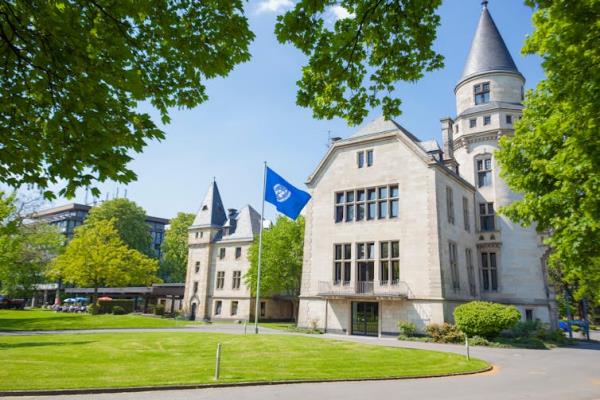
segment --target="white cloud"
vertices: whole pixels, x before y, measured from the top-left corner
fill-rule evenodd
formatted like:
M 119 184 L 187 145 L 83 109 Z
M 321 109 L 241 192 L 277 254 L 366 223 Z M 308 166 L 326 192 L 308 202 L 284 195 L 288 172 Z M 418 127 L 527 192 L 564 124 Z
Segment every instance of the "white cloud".
M 350 18 L 354 18 L 354 14 L 351 14 L 347 9 L 342 6 L 338 5 L 335 5 L 331 7 L 329 11 L 333 19 L 336 20 Z
M 262 0 L 259 4 L 256 10 L 258 14 L 271 12 L 274 13 L 278 13 L 286 9 L 292 8 L 295 4 L 290 0 Z

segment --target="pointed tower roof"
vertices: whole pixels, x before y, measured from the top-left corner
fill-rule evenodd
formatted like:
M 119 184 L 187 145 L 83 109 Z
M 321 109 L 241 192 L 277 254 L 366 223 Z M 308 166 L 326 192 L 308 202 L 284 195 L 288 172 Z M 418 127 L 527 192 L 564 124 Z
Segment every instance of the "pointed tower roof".
M 495 71 L 501 71 L 512 72 L 521 75 L 502 37 L 487 8 L 487 1 L 482 2 L 483 7 L 479 21 L 463 71 L 462 75 L 457 86 L 470 77 L 483 73 Z
M 208 190 L 193 223 L 193 226 L 213 226 L 220 227 L 227 221 L 227 217 L 225 211 L 219 191 L 215 180 L 209 186 Z

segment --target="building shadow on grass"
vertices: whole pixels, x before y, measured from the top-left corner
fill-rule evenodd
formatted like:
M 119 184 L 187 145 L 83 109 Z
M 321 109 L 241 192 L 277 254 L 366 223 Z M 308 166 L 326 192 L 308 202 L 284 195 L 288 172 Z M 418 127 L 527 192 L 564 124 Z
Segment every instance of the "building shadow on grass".
M 63 346 L 82 345 L 92 343 L 95 341 L 75 341 L 73 342 L 31 342 L 9 343 L 4 343 L 0 342 L 0 350 L 12 349 L 17 348 L 44 347 L 51 346 Z

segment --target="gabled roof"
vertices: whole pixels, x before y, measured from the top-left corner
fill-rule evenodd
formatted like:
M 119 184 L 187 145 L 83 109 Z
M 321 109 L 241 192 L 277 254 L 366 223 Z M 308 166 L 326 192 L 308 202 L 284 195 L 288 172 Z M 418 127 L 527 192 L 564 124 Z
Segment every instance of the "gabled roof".
M 193 226 L 207 226 L 220 227 L 227 221 L 227 217 L 225 211 L 217 185 L 215 180 L 210 185 L 199 210 L 193 222 Z
M 518 70 L 514 61 L 502 37 L 487 8 L 487 2 L 483 2 L 483 7 L 479 21 L 461 77 L 457 86 L 467 79 L 480 74 L 488 72 L 497 71 L 511 72 L 522 76 Z
M 236 240 L 242 240 L 246 239 L 253 240 L 254 236 L 258 234 L 260 230 L 261 216 L 256 210 L 249 205 L 245 205 L 237 214 L 235 231 L 231 235 L 223 236 L 221 240 L 223 241 Z

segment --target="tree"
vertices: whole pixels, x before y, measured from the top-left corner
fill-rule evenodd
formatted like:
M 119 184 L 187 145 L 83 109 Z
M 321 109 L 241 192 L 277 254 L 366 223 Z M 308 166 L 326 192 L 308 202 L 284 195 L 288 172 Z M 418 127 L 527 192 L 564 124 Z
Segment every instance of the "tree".
M 162 258 L 160 265 L 159 275 L 165 282 L 184 282 L 187 268 L 188 252 L 188 228 L 192 225 L 194 218 L 194 214 L 179 212 L 176 217 L 170 220 L 169 229 L 166 231 L 162 245 Z
M 525 225 L 536 223 L 537 231 L 549 233 L 546 243 L 551 249 L 549 264 L 551 275 L 558 276 L 562 284 L 569 286 L 578 300 L 588 296 L 600 304 L 600 171 L 600 48 L 597 41 L 600 36 L 600 3 L 596 0 L 567 1 L 563 0 L 527 0 L 528 4 L 536 9 L 533 19 L 535 30 L 526 41 L 523 51 L 527 54 L 536 54 L 542 57 L 546 78 L 527 94 L 522 120 L 517 124 L 514 136 L 501 138 L 501 150 L 496 153 L 503 170 L 502 176 L 512 189 L 523 194 L 523 198 L 502 210 L 510 218 Z
M 0 3 L 0 85 L 2 92 L 0 99 L 0 181 L 15 187 L 25 184 L 34 184 L 43 189 L 60 180 L 66 180 L 66 187 L 58 192 L 71 198 L 78 187 L 90 186 L 96 181 L 132 182 L 137 176 L 127 166 L 133 152 L 141 152 L 149 140 L 163 139 L 164 135 L 146 113 L 139 112 L 138 105 L 146 101 L 159 111 L 163 123 L 169 123 L 168 107 L 193 108 L 207 99 L 204 81 L 226 75 L 238 64 L 250 58 L 248 47 L 254 36 L 248 27 L 241 0 L 224 1 L 216 0 L 144 0 L 55 0 L 5 0 Z M 47 189 L 44 196 L 50 198 L 56 195 Z M 92 193 L 98 195 L 99 191 L 92 186 Z
M 122 241 L 129 247 L 149 256 L 156 256 L 152 245 L 152 239 L 149 228 L 146 222 L 146 214 L 144 210 L 134 202 L 123 198 L 116 198 L 118 199 L 109 200 L 96 207 L 92 208 L 84 224 L 94 224 L 99 221 L 104 221 L 113 220 L 114 225 Z
M 0 291 L 5 294 L 16 297 L 29 297 L 34 290 L 35 285 L 43 282 L 47 268 L 52 258 L 60 252 L 64 241 L 64 236 L 60 234 L 57 228 L 42 222 L 31 222 L 25 223 L 20 211 L 23 207 L 24 202 L 17 200 L 14 194 L 6 197 L 0 192 L 0 249 Z
M 263 232 L 263 246 L 261 272 L 261 286 L 260 290 L 261 296 L 271 296 L 279 294 L 291 295 L 295 297 L 299 295 L 303 260 L 304 228 L 305 224 L 304 217 L 300 216 L 296 221 L 280 216 L 271 228 Z M 257 237 L 249 249 L 249 260 L 251 264 L 250 268 L 244 277 L 246 285 L 250 287 L 252 294 L 256 294 L 258 262 L 259 241 Z
M 398 0 L 394 1 L 378 0 L 299 0 L 294 9 L 279 17 L 276 27 L 277 38 L 282 43 L 291 43 L 309 57 L 308 64 L 302 68 L 302 77 L 298 82 L 297 105 L 312 108 L 315 118 L 343 117 L 351 124 L 359 124 L 367 115 L 368 109 L 381 105 L 385 116 L 389 118 L 400 114 L 400 99 L 392 94 L 398 81 L 414 82 L 422 77 L 425 71 L 431 71 L 443 67 L 443 57 L 432 49 L 440 19 L 435 13 L 442 0 Z M 332 24 L 330 20 L 332 11 L 342 16 Z
M 82 287 L 94 287 L 94 300 L 97 299 L 98 287 L 109 287 L 135 285 L 146 286 L 161 281 L 155 276 L 158 269 L 158 261 L 148 257 L 136 250 L 128 247 L 121 239 L 115 225 L 114 220 L 99 220 L 93 223 L 87 223 L 76 228 L 74 237 L 68 244 L 63 253 L 54 259 L 51 269 L 51 275 L 64 281 Z

